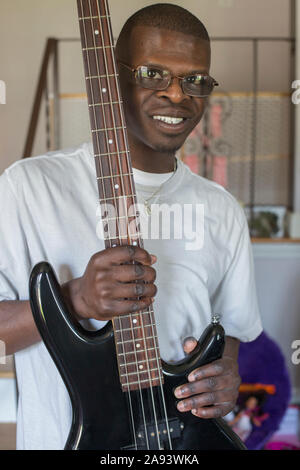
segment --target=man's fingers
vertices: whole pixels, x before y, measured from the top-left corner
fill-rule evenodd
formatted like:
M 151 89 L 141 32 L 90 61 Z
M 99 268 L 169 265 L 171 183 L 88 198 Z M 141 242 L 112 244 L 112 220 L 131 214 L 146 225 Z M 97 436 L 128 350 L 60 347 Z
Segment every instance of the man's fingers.
M 133 313 L 138 313 L 144 311 L 146 311 L 151 304 L 153 300 L 151 297 L 144 297 L 140 299 L 128 300 L 111 300 L 108 302 L 103 303 L 100 307 L 101 315 L 106 317 L 107 320 L 113 317 L 110 312 L 117 312 L 117 315 L 123 315 Z
M 111 277 L 118 282 L 122 282 L 126 283 L 131 282 L 142 280 L 146 282 L 154 282 L 156 278 L 156 272 L 151 266 L 147 266 L 139 264 L 132 265 L 112 266 L 110 270 Z
M 142 297 L 154 297 L 157 292 L 157 287 L 151 283 L 137 282 L 135 283 L 119 283 L 115 284 L 115 283 L 111 285 L 110 289 L 107 290 L 107 299 L 134 299 Z
M 177 405 L 178 411 L 184 412 L 191 411 L 191 410 L 214 405 L 220 405 L 233 402 L 232 390 L 223 390 L 215 392 L 207 393 L 202 393 L 201 395 L 197 395 L 181 401 Z
M 218 376 L 226 373 L 223 360 L 218 360 L 209 364 L 196 369 L 189 374 L 188 379 L 190 381 L 194 381 L 199 380 L 210 377 Z
M 213 377 L 207 378 L 202 380 L 189 383 L 176 388 L 175 393 L 176 398 L 183 398 L 202 393 L 212 392 L 225 389 L 239 389 L 240 381 L 239 377 L 234 378 L 229 374 L 223 376 L 219 377 Z
M 213 406 L 211 407 L 194 409 L 190 412 L 200 418 L 206 419 L 210 419 L 214 418 L 214 419 L 223 417 L 225 416 L 232 411 L 235 405 L 233 402 L 232 402 L 224 404 Z
M 154 255 L 150 255 L 147 251 L 137 246 L 128 245 L 126 246 L 121 246 L 113 248 L 108 248 L 100 253 L 96 253 L 92 258 L 92 262 L 94 263 L 96 267 L 101 268 L 105 265 L 107 266 L 118 265 L 133 262 L 141 263 L 141 264 L 149 266 L 156 262 L 156 258 Z

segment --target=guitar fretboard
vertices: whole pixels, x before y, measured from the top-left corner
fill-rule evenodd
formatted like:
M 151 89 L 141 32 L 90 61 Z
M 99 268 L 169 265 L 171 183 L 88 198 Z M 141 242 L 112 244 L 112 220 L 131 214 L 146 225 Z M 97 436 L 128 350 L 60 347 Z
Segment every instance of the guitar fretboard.
M 118 71 L 114 51 L 114 44 L 108 4 L 107 0 L 77 0 L 82 48 L 91 130 L 93 144 L 105 244 L 106 248 L 124 245 L 134 245 L 143 247 L 142 235 L 140 230 L 139 215 L 136 210 L 136 196 L 122 100 L 121 96 Z M 162 384 L 163 380 L 154 314 L 152 307 L 144 312 L 115 317 L 113 321 L 120 379 L 123 391 L 136 390 Z

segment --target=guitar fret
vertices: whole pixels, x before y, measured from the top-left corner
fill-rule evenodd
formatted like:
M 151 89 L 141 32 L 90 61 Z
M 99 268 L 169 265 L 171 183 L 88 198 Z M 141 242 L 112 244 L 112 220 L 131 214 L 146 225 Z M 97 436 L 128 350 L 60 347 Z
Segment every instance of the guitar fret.
M 112 16 L 108 15 L 99 15 L 97 16 L 93 16 L 83 17 L 79 17 L 79 19 L 80 21 L 93 19 L 104 18 L 109 18 Z
M 147 325 L 141 325 L 136 327 L 128 328 L 120 330 L 114 330 L 115 332 L 116 333 L 129 331 L 136 330 L 140 330 L 142 328 L 155 327 L 155 324 L 151 324 Z M 158 337 L 156 336 L 155 336 L 156 338 Z M 135 339 L 137 338 L 132 338 Z
M 160 372 L 159 368 L 153 368 L 155 369 L 138 370 L 138 371 L 122 374 L 120 374 L 120 377 L 126 377 L 141 374 L 146 374 L 150 372 Z M 154 377 L 151 377 L 151 379 L 154 379 Z M 160 374 L 157 375 L 160 377 Z
M 114 105 L 118 104 L 119 105 L 123 104 L 123 101 L 110 101 L 112 102 L 108 102 L 96 103 L 90 104 L 87 106 L 92 107 L 101 106 L 110 105 Z
M 112 152 L 98 154 L 94 154 L 95 159 L 96 157 L 109 156 L 123 154 L 129 154 L 129 150 L 126 151 Z
M 150 336 L 142 338 L 133 338 L 129 340 L 123 341 L 116 341 L 117 346 L 118 345 L 122 345 L 128 343 L 132 343 L 136 341 L 142 341 L 154 339 L 158 339 L 158 338 L 155 334 L 154 336 Z
M 104 179 L 121 178 L 124 176 L 134 176 L 133 173 L 125 173 L 123 174 L 118 174 L 106 176 L 98 176 L 97 179 L 99 180 Z
M 133 239 L 137 237 L 142 237 L 142 234 L 138 232 L 135 232 L 137 233 L 122 236 L 120 235 L 113 237 L 104 237 L 105 242 L 106 241 L 113 240 L 128 240 L 126 239 L 131 238 Z
M 122 383 L 122 387 L 130 387 L 132 385 L 139 385 L 143 383 L 150 383 L 150 381 L 156 382 L 160 379 L 163 380 L 163 377 L 161 375 L 158 377 L 153 377 L 146 379 L 141 380 L 139 381 L 135 381 L 128 383 Z
M 116 319 L 118 322 L 120 319 L 127 318 L 132 318 L 133 316 L 137 316 L 142 314 L 146 315 L 145 314 L 151 315 L 149 314 L 154 314 L 154 311 L 152 310 L 145 310 L 147 311 L 143 311 L 139 313 L 124 315 L 121 316 L 123 317 L 117 318 Z
M 131 215 L 133 216 L 123 216 L 107 218 L 103 218 L 102 221 L 106 223 L 106 222 L 113 221 L 117 221 L 121 219 L 125 219 L 129 220 L 129 218 L 135 218 L 135 216 Z M 115 330 L 117 332 L 122 331 L 122 330 Z M 125 331 L 127 330 L 123 330 L 123 331 Z
M 101 75 L 87 76 L 84 78 L 87 80 L 97 79 L 100 78 L 115 77 L 119 77 L 119 74 L 109 74 L 105 75 Z
M 104 202 L 108 200 L 122 199 L 127 198 L 134 198 L 137 196 L 135 195 L 122 195 L 124 196 L 108 197 L 110 198 L 99 199 L 100 202 L 104 201 Z
M 153 362 L 151 361 L 159 362 L 159 358 L 149 358 L 151 359 L 147 359 L 140 361 L 130 362 L 128 363 L 120 364 L 120 367 L 128 367 L 136 365 L 141 365 L 143 362 L 148 363 Z M 133 352 L 132 354 L 134 354 Z
M 138 351 L 119 352 L 117 353 L 119 357 L 121 354 L 122 356 L 125 355 L 138 353 L 142 353 L 150 351 L 157 351 L 157 352 L 159 351 L 159 347 L 157 346 L 151 348 L 147 348 L 147 350 L 145 350 L 139 349 Z
M 101 49 L 101 50 L 110 48 L 111 50 L 114 46 L 109 45 L 105 45 L 103 46 L 99 46 L 84 48 L 82 48 L 83 51 L 87 51 L 92 50 Z
M 98 129 L 93 129 L 91 130 L 93 133 L 98 132 L 112 131 L 119 130 L 123 130 L 127 128 L 125 126 L 121 126 L 121 127 L 108 128 Z

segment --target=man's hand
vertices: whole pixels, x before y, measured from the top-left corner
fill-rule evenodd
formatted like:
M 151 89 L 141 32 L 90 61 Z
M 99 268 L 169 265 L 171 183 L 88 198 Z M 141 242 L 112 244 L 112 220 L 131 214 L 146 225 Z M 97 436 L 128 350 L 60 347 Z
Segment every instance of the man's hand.
M 229 413 L 234 408 L 238 395 L 239 388 L 241 381 L 238 371 L 238 365 L 237 361 L 239 344 L 238 340 L 230 337 L 226 337 L 226 344 L 223 358 L 194 370 L 188 375 L 188 383 L 176 388 L 175 393 L 176 398 L 180 399 L 177 405 L 178 410 L 182 412 L 190 411 L 196 416 L 203 418 L 215 418 L 222 417 Z M 192 352 L 197 345 L 197 341 L 193 338 L 188 338 L 184 344 L 184 351 L 188 354 Z
M 89 262 L 84 275 L 67 283 L 63 287 L 63 293 L 66 301 L 72 309 L 78 320 L 84 319 L 109 320 L 116 316 L 140 311 L 148 308 L 156 295 L 157 289 L 154 283 L 156 276 L 155 270 L 150 266 L 156 262 L 156 257 L 139 247 L 128 246 L 109 248 L 94 255 Z

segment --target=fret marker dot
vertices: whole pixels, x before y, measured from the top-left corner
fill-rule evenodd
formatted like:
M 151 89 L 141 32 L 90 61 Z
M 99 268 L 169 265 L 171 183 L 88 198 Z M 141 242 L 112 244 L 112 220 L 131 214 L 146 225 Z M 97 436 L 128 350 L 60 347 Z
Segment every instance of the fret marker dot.
M 113 144 L 113 140 L 111 139 L 109 139 L 109 144 Z
M 95 30 L 95 35 L 99 35 L 99 30 Z
M 140 371 L 141 370 L 144 368 L 141 364 L 139 367 Z
M 115 184 L 115 189 L 119 189 L 119 185 L 117 184 Z
M 138 342 L 136 345 L 137 348 L 140 348 L 140 344 Z
M 135 241 L 131 244 L 133 244 L 133 246 L 137 246 L 137 241 Z
M 133 319 L 133 323 L 136 324 L 137 323 L 137 319 Z
M 107 89 L 106 88 L 102 88 L 102 92 L 105 93 L 107 92 Z

